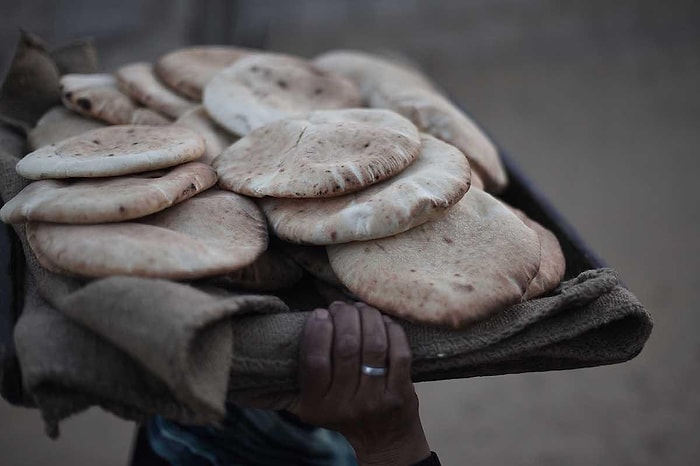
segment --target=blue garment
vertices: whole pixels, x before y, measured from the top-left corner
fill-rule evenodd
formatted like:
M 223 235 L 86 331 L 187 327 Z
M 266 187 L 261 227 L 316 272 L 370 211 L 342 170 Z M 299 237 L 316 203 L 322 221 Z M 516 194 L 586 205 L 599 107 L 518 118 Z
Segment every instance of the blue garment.
M 352 448 L 342 435 L 329 430 L 308 426 L 276 412 L 228 405 L 226 417 L 221 427 L 184 426 L 156 416 L 147 426 L 150 447 L 160 456 L 175 466 L 270 466 L 275 465 L 342 466 L 356 466 L 357 462 Z

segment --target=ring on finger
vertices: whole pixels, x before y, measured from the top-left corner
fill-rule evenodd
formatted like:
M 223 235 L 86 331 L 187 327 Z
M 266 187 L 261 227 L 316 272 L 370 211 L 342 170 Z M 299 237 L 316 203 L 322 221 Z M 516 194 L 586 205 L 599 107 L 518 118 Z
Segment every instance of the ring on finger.
M 387 373 L 387 368 L 385 367 L 374 367 L 362 364 L 361 369 L 362 374 L 369 376 L 383 376 Z

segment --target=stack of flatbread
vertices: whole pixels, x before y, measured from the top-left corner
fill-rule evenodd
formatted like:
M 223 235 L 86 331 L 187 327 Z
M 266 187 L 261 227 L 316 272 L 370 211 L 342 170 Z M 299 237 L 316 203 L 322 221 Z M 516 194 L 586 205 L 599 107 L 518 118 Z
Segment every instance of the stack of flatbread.
M 200 161 L 208 163 L 235 140 L 234 136 L 225 131 L 213 122 L 200 104 L 203 85 L 215 74 L 249 52 L 243 49 L 231 47 L 195 47 L 177 51 L 163 57 L 155 64 L 141 62 L 128 64 L 119 68 L 115 73 L 69 74 L 62 76 L 60 80 L 61 96 L 64 106 L 53 109 L 44 116 L 29 136 L 30 148 L 36 149 L 88 130 L 107 125 L 137 125 L 166 126 L 174 123 L 194 130 L 205 138 L 206 149 Z
M 270 54 L 250 54 L 212 77 L 203 90 L 204 106 L 220 125 L 242 137 L 213 161 L 221 187 L 259 200 L 273 234 L 290 244 L 285 250 L 311 273 L 324 282 L 390 313 L 413 321 L 441 325 L 461 326 L 488 316 L 508 306 L 554 289 L 564 275 L 564 258 L 555 236 L 485 191 L 499 192 L 508 182 L 494 145 L 463 112 L 452 105 L 423 75 L 400 64 L 357 52 L 332 52 L 308 62 L 296 58 Z M 359 101 L 368 108 L 347 108 Z M 325 247 L 327 255 L 312 246 Z
M 10 223 L 26 223 L 28 241 L 41 264 L 54 272 L 87 277 L 127 275 L 176 279 L 192 279 L 237 271 L 254 262 L 267 248 L 267 232 L 263 216 L 255 204 L 244 197 L 228 191 L 208 189 L 215 185 L 217 177 L 211 166 L 196 161 L 205 151 L 204 139 L 193 131 L 175 126 L 116 125 L 91 130 L 57 143 L 46 145 L 24 157 L 17 165 L 18 174 L 34 181 L 0 209 L 1 220 Z
M 182 280 L 212 278 L 225 285 L 244 289 L 273 290 L 293 287 L 305 273 L 314 277 L 322 296 L 363 300 L 389 314 L 424 324 L 463 326 L 555 288 L 564 276 L 564 258 L 555 235 L 493 196 L 507 186 L 506 173 L 493 142 L 419 71 L 397 62 L 359 52 L 333 51 L 312 60 L 233 47 L 193 47 L 168 53 L 155 64 L 135 63 L 120 68 L 115 74 L 67 75 L 62 78 L 63 107 L 49 111 L 28 138 L 34 150 L 16 166 L 22 176 L 36 180 L 0 210 L 3 222 L 26 223 L 30 243 L 41 263 L 55 272 L 90 277 L 123 274 Z M 275 239 L 268 247 L 268 226 Z

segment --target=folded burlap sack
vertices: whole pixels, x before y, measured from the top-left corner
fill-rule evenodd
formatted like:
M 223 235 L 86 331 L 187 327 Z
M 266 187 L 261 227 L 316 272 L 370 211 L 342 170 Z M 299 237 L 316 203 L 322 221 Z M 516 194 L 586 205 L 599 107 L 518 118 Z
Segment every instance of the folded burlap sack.
M 12 276 L 23 276 L 24 272 L 23 268 L 24 262 L 23 252 L 17 242 L 10 235 L 10 227 L 0 224 L 0 390 L 0 394 L 12 404 L 29 406 L 33 404 L 31 400 L 22 389 L 19 369 L 14 342 L 12 335 L 13 329 L 22 307 L 23 292 L 19 287 L 19 281 L 11 280 Z M 0 150 L 13 154 L 23 153 L 25 144 L 24 138 L 0 122 Z
M 18 317 L 14 332 L 17 360 L 11 350 L 2 352 L 3 385 L 18 386 L 7 381 L 18 375 L 11 362 L 21 368 L 23 398 L 39 406 L 51 435 L 56 435 L 59 420 L 96 404 L 124 418 L 140 420 L 155 413 L 185 423 L 213 423 L 222 417 L 226 400 L 245 402 L 264 394 L 272 398 L 295 394 L 298 353 L 302 330 L 314 300 L 302 286 L 282 301 L 278 297 L 233 293 L 194 284 L 129 277 L 112 277 L 88 281 L 57 275 L 41 268 L 27 244 L 23 226 L 15 226 L 14 233 L 23 254 L 2 280 L 11 282 L 10 288 L 23 290 L 14 305 L 1 308 L 7 323 Z M 551 217 L 517 174 L 510 172 L 512 186 L 504 195 L 509 202 L 552 230 L 558 236 L 567 260 L 568 279 L 548 296 L 515 305 L 489 319 L 458 331 L 403 323 L 414 355 L 413 379 L 419 381 L 563 369 L 616 363 L 628 360 L 640 352 L 652 329 L 650 316 L 612 270 L 605 268 L 587 270 L 596 264 L 567 229 Z M 6 127 L 0 127 L 0 196 L 6 202 L 27 184 L 13 168 L 24 150 L 22 139 Z M 33 119 L 10 114 L 8 119 L 32 125 Z M 300 310 L 291 313 L 287 304 Z
M 462 330 L 443 329 L 404 324 L 413 352 L 413 380 L 419 381 L 574 368 L 623 362 L 635 356 L 642 349 L 651 329 L 650 319 L 643 307 L 629 291 L 622 287 L 615 272 L 609 268 L 582 272 L 578 277 L 565 282 L 550 296 L 516 305 L 493 317 Z M 249 396 L 257 392 L 276 393 L 296 389 L 297 351 L 307 313 L 287 313 L 268 316 L 251 316 L 238 319 L 233 327 L 234 341 L 232 377 L 229 383 L 229 394 L 232 398 Z M 262 340 L 270 343 L 263 345 L 257 344 Z
M 21 243 L 27 267 L 24 304 L 13 333 L 24 388 L 42 411 L 51 434 L 56 434 L 57 421 L 95 404 L 102 406 L 124 417 L 138 419 L 158 413 L 189 423 L 214 422 L 223 416 L 232 349 L 231 318 L 237 314 L 287 312 L 289 308 L 277 297 L 233 293 L 213 288 L 203 291 L 193 286 L 164 280 L 129 277 L 112 277 L 90 281 L 57 275 L 41 267 L 27 243 L 23 225 L 15 225 L 15 232 Z M 0 195 L 4 200 L 12 197 L 27 183 L 13 171 L 18 158 L 0 149 Z
M 15 323 L 14 340 L 0 345 L 1 378 L 4 394 L 14 402 L 37 405 L 41 409 L 50 434 L 56 435 L 58 420 L 97 404 L 129 419 L 141 419 L 157 413 L 189 423 L 215 422 L 223 416 L 232 349 L 230 319 L 235 313 L 288 312 L 286 304 L 277 297 L 233 293 L 209 287 L 204 291 L 193 286 L 168 281 L 127 277 L 113 277 L 89 282 L 52 273 L 40 266 L 26 241 L 24 226 L 16 224 L 15 237 L 21 245 L 20 262 L 16 254 L 2 280 L 16 298 L 2 309 L 4 323 Z M 45 98 L 56 83 L 33 76 L 56 66 L 39 39 L 23 34 L 4 89 L 20 88 L 16 82 L 34 77 L 35 83 L 8 99 L 0 95 L 2 117 L 16 128 L 0 124 L 0 196 L 4 201 L 13 197 L 29 182 L 17 175 L 14 167 L 25 149 L 24 140 L 18 132 L 31 128 L 41 114 L 56 101 Z M 91 67 L 90 43 L 78 43 L 62 50 L 61 69 Z M 6 243 L 3 252 L 7 257 L 12 249 Z M 12 259 L 3 256 L 5 265 Z M 21 372 L 21 384 L 16 380 Z

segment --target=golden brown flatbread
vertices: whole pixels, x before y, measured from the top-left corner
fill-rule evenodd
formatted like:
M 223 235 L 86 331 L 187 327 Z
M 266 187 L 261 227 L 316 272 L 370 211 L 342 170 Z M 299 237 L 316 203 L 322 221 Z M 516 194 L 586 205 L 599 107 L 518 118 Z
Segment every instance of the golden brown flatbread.
M 327 246 L 331 265 L 343 284 L 363 300 L 389 314 L 419 323 L 460 327 L 490 316 L 508 306 L 522 301 L 529 284 L 538 271 L 540 262 L 540 242 L 535 232 L 529 228 L 502 203 L 483 191 L 473 187 L 445 216 L 398 235 L 370 241 Z
M 204 138 L 206 146 L 205 154 L 198 160 L 205 163 L 211 164 L 215 158 L 236 141 L 238 138 L 228 132 L 222 128 L 211 119 L 203 106 L 198 106 L 179 117 L 174 124 L 186 127 L 196 132 Z
M 173 126 L 164 127 L 127 125 L 119 125 L 96 129 L 54 144 L 43 147 L 25 156 L 17 165 L 17 172 L 25 178 L 36 179 L 86 177 L 102 177 L 122 175 L 142 172 L 169 167 L 197 159 L 205 152 L 205 144 L 203 138 L 189 129 Z
M 82 115 L 90 117 L 109 124 L 130 124 L 134 112 L 138 107 L 129 97 L 118 90 L 115 78 L 109 74 L 68 74 L 61 77 L 60 84 L 62 100 L 65 106 L 71 110 Z
M 203 103 L 211 117 L 225 128 L 235 134 L 242 136 L 266 124 L 286 118 L 305 114 L 311 111 L 333 109 L 359 107 L 361 103 L 360 93 L 355 84 L 340 75 L 322 70 L 306 60 L 296 57 L 274 54 L 255 54 L 238 60 L 235 64 L 216 74 L 204 89 Z
M 529 285 L 524 296 L 525 299 L 532 299 L 542 295 L 556 288 L 565 276 L 566 262 L 563 252 L 556 236 L 550 231 L 535 221 L 531 219 L 523 212 L 515 208 L 511 207 L 511 209 L 527 226 L 535 231 L 540 240 L 541 248 L 541 258 L 538 272 Z
M 412 164 L 395 176 L 357 192 L 338 197 L 314 199 L 285 199 L 269 197 L 261 199 L 260 203 L 271 227 L 277 236 L 289 242 L 322 245 L 361 241 L 395 235 L 440 216 L 463 197 L 470 187 L 470 168 L 467 160 L 459 150 L 431 136 L 423 134 L 420 154 Z
M 91 130 L 103 127 L 105 124 L 93 119 L 84 117 L 61 106 L 56 106 L 47 111 L 39 120 L 36 125 L 28 134 L 28 143 L 29 147 L 32 151 L 49 144 L 57 143 L 71 137 L 76 136 Z
M 507 185 L 507 175 L 495 146 L 484 132 L 465 114 L 436 89 L 429 80 L 418 71 L 398 63 L 365 53 L 352 51 L 332 51 L 317 57 L 313 62 L 321 68 L 338 73 L 354 81 L 362 91 L 364 101 L 370 107 L 391 109 L 409 118 L 420 130 L 428 133 L 459 148 L 468 158 L 473 169 L 481 174 L 487 190 L 499 192 Z
M 218 174 L 220 186 L 238 193 L 256 197 L 270 196 L 311 198 L 332 197 L 356 191 L 395 175 L 415 160 L 420 150 L 419 133 L 412 123 L 394 112 L 374 109 L 312 111 L 306 118 L 281 120 L 257 129 L 231 146 L 212 163 Z
M 267 248 L 267 232 L 263 215 L 251 200 L 227 191 L 210 190 L 175 206 L 135 222 L 83 225 L 40 223 L 27 223 L 27 238 L 40 263 L 48 268 L 53 267 L 70 274 L 88 277 L 103 277 L 113 275 L 125 275 L 182 280 L 188 280 L 229 273 L 253 263 Z
M 0 218 L 4 223 L 48 222 L 74 224 L 83 224 L 125 221 L 146 216 L 162 210 L 187 199 L 213 186 L 216 182 L 216 172 L 208 165 L 197 162 L 190 162 L 170 169 L 111 178 L 73 178 L 65 180 L 42 180 L 31 183 L 0 209 Z
M 140 62 L 121 66 L 115 74 L 120 88 L 134 100 L 147 107 L 171 118 L 176 118 L 195 107 L 195 103 L 186 99 L 175 93 L 161 83 L 154 74 L 153 67 L 150 63 Z
M 247 49 L 229 46 L 199 46 L 175 50 L 160 58 L 155 67 L 155 71 L 159 78 L 169 87 L 184 96 L 196 101 L 201 101 L 203 89 L 215 74 L 234 63 L 239 59 L 252 52 Z

